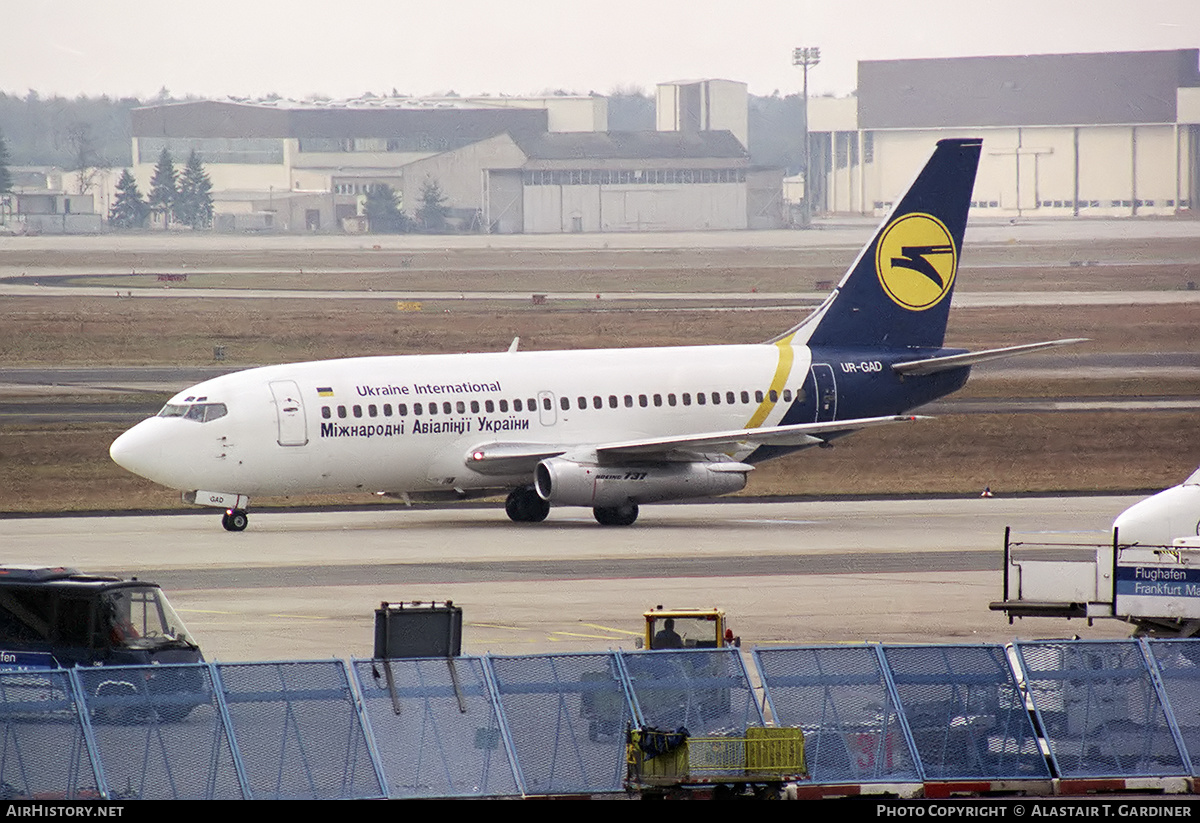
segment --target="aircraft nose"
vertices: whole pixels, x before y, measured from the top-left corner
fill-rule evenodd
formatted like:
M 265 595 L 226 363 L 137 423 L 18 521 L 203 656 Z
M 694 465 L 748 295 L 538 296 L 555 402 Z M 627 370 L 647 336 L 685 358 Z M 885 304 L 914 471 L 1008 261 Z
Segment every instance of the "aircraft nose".
M 153 468 L 161 461 L 161 441 L 153 435 L 146 424 L 152 421 L 144 421 L 120 435 L 111 445 L 109 451 L 111 459 L 118 465 L 134 474 L 152 479 Z

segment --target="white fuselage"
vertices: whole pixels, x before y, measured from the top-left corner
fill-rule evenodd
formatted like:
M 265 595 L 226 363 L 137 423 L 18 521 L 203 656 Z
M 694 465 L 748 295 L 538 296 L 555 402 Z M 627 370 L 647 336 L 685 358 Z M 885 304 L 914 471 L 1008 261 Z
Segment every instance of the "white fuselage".
M 183 490 L 210 489 L 253 496 L 324 492 L 411 492 L 511 487 L 532 482 L 528 472 L 507 476 L 473 471 L 468 458 L 475 449 L 494 443 L 568 445 L 574 450 L 609 442 L 776 425 L 802 389 L 812 362 L 808 347 L 778 344 L 354 358 L 263 367 L 219 377 L 186 389 L 168 401 L 181 409 L 193 404 L 223 406 L 220 415 L 206 421 L 183 415 L 148 418 L 113 443 L 112 457 L 124 467 L 165 486 Z M 739 453 L 721 449 L 736 460 L 753 450 L 749 445 Z

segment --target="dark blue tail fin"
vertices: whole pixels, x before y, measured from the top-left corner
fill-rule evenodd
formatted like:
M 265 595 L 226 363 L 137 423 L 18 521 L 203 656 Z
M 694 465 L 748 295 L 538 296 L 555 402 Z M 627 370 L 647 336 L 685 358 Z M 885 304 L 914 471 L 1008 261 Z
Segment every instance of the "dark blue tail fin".
M 937 348 L 942 346 L 982 142 L 981 138 L 942 140 L 919 175 L 860 254 L 835 291 L 820 308 L 786 336 L 794 335 L 793 342 L 817 346 L 856 346 L 903 348 Z

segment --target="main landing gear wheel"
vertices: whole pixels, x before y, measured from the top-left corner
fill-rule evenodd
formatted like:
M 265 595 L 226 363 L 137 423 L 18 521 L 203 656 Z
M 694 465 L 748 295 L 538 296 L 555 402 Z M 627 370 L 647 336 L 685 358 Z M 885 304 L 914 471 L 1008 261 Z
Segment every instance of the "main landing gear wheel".
M 238 509 L 233 509 L 226 512 L 222 517 L 222 525 L 227 531 L 236 532 L 240 532 L 245 530 L 248 524 L 248 516 L 246 511 Z
M 505 507 L 507 515 L 512 521 L 520 523 L 534 523 L 544 521 L 550 510 L 550 504 L 537 495 L 532 486 L 514 489 L 509 495 L 506 501 Z
M 628 526 L 633 524 L 637 519 L 639 512 L 638 504 L 630 502 L 616 507 L 595 507 L 592 511 L 597 522 L 605 526 Z

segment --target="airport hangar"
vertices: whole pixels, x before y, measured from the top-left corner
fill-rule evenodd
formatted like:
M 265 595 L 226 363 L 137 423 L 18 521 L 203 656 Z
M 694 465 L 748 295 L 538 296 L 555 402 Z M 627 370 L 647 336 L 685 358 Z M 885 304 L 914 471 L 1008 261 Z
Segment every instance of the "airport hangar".
M 633 132 L 607 131 L 607 99 L 600 96 L 554 96 L 542 98 L 370 98 L 338 102 L 260 101 L 193 101 L 142 107 L 132 112 L 134 175 L 145 191 L 164 147 L 178 163 L 197 150 L 212 180 L 218 228 L 295 231 L 366 230 L 361 218 L 366 192 L 382 183 L 399 193 L 402 208 L 413 215 L 427 181 L 437 182 L 454 221 L 463 229 L 496 233 L 538 233 L 773 228 L 781 226 L 782 169 L 753 168 L 746 148 L 746 86 L 732 81 L 706 80 L 672 84 L 659 129 Z
M 784 225 L 802 194 L 803 177 L 783 179 L 784 170 L 755 167 L 749 153 L 746 84 L 725 80 L 693 80 L 658 85 L 655 131 L 607 132 L 607 100 L 603 96 L 368 98 L 340 102 L 246 101 L 192 101 L 137 108 L 132 117 L 134 172 L 144 191 L 163 147 L 180 163 L 195 148 L 212 176 L 219 228 L 292 231 L 364 230 L 360 214 L 365 191 L 384 182 L 401 194 L 403 208 L 413 213 L 426 180 L 437 181 L 459 226 L 494 233 L 614 232 L 768 228 Z M 973 203 L 977 217 L 1168 215 L 1193 208 L 1200 198 L 1200 49 L 1164 51 L 860 61 L 857 93 L 847 98 L 819 97 L 809 100 L 813 211 L 883 216 L 937 138 L 982 135 L 985 141 Z
M 814 211 L 884 215 L 936 138 L 982 136 L 985 144 L 974 191 L 973 216 L 1024 217 L 1111 217 L 1172 214 L 1197 207 L 1200 192 L 1200 48 L 1160 51 L 860 61 L 856 96 L 813 98 L 809 102 Z

